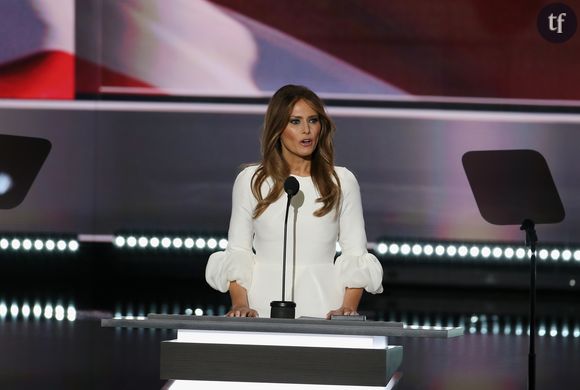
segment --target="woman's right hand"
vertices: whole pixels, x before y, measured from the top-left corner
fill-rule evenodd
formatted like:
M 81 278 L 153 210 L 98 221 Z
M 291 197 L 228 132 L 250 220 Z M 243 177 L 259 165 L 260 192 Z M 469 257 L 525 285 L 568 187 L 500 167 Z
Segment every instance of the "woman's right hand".
M 241 306 L 232 306 L 232 308 L 227 312 L 225 316 L 228 317 L 258 317 L 258 312 L 255 310 L 247 306 L 243 306 L 239 305 Z

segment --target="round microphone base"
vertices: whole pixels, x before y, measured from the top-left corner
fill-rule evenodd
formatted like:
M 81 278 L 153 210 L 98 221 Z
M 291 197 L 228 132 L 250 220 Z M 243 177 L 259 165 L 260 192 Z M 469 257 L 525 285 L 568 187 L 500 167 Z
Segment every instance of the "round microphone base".
M 271 309 L 271 313 L 270 318 L 286 318 L 295 319 L 295 313 L 296 303 L 291 301 L 273 301 L 270 303 Z

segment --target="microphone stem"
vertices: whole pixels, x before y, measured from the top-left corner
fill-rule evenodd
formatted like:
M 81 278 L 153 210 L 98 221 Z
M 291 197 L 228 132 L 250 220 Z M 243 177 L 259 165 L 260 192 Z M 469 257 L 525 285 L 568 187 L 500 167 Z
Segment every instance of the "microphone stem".
M 290 202 L 292 195 L 288 194 L 287 206 L 286 207 L 284 227 L 283 253 L 283 260 L 282 283 L 282 301 L 285 301 L 285 290 L 286 268 L 286 263 L 287 241 L 287 226 L 289 210 Z

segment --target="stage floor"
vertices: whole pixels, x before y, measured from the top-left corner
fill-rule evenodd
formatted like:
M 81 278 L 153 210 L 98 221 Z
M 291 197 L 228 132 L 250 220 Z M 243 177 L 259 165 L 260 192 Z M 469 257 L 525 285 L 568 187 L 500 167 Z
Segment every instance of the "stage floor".
M 73 321 L 6 319 L 0 321 L 0 389 L 161 389 L 166 382 L 159 380 L 159 342 L 176 337 L 174 331 L 101 328 L 97 313 L 79 314 L 79 319 Z M 483 335 L 479 330 L 471 335 L 468 328 L 465 336 L 449 340 L 433 339 L 389 339 L 389 344 L 404 345 L 404 358 L 401 368 L 402 376 L 396 388 L 402 390 L 476 390 L 480 389 L 509 390 L 526 388 L 528 338 L 524 335 L 493 333 L 493 329 Z M 537 389 L 575 388 L 580 380 L 580 337 L 550 336 L 549 332 L 537 340 Z

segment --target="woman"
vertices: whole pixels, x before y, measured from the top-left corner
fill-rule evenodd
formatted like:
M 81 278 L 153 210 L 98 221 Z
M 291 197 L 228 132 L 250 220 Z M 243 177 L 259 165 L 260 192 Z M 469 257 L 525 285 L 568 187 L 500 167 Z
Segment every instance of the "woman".
M 366 238 L 358 183 L 353 174 L 345 168 L 333 166 L 333 136 L 335 129 L 320 99 L 315 93 L 303 86 L 285 85 L 274 94 L 267 109 L 261 138 L 262 160 L 260 164 L 247 167 L 239 174 L 234 184 L 232 208 L 227 249 L 210 255 L 206 271 L 206 279 L 212 287 L 222 292 L 230 292 L 232 306 L 227 316 L 243 317 L 270 316 L 270 301 L 281 300 L 282 274 L 283 226 L 287 200 L 283 190 L 284 182 L 289 175 L 296 177 L 300 185 L 300 191 L 292 200 L 288 221 L 286 296 L 296 303 L 296 317 L 309 316 L 330 318 L 331 315 L 355 315 L 364 289 L 371 293 L 382 293 L 382 268 L 376 257 L 366 252 Z M 343 252 L 334 262 L 337 238 Z

